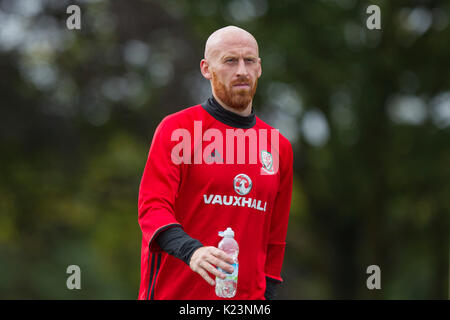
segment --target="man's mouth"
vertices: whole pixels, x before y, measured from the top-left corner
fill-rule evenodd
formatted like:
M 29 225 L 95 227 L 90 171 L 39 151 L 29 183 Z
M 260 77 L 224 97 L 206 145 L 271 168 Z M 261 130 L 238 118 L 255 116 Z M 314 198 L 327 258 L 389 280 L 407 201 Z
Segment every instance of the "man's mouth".
M 248 87 L 249 87 L 251 86 L 247 83 L 237 83 L 239 84 L 234 84 L 233 87 L 243 88 Z

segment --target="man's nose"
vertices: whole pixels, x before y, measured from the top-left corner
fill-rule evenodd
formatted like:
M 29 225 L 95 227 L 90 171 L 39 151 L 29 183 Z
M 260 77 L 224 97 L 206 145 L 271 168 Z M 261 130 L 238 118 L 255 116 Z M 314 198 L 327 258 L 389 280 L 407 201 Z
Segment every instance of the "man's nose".
M 235 74 L 239 77 L 240 76 L 248 76 L 248 72 L 245 64 L 244 59 L 239 59 L 238 66 L 237 74 Z

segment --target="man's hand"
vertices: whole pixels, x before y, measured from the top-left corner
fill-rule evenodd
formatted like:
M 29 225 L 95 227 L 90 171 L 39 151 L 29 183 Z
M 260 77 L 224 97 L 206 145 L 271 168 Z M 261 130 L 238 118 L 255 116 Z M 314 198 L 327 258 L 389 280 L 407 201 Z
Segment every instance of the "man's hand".
M 233 267 L 230 265 L 234 262 L 232 258 L 222 250 L 212 246 L 198 248 L 192 255 L 189 265 L 192 270 L 200 275 L 206 281 L 213 286 L 215 285 L 215 281 L 210 277 L 208 273 L 210 273 L 216 276 L 224 279 L 226 275 L 218 270 L 215 266 L 220 267 L 221 269 L 231 273 L 233 272 Z

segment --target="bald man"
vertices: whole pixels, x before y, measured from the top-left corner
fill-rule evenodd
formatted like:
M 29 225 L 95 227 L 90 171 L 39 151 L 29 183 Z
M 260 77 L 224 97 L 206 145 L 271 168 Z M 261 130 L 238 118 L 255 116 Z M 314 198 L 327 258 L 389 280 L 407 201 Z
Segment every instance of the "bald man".
M 282 281 L 281 275 L 292 190 L 293 168 L 293 155 L 291 143 L 276 130 L 257 117 L 252 102 L 262 70 L 257 41 L 249 32 L 234 26 L 229 26 L 213 32 L 206 42 L 204 56 L 200 63 L 201 74 L 211 83 L 212 96 L 205 102 L 165 117 L 155 131 L 140 186 L 138 203 L 139 221 L 142 232 L 140 299 L 219 299 L 214 288 L 218 279 L 225 279 L 231 274 L 238 275 L 237 286 L 233 299 L 270 299 L 274 297 L 276 285 Z M 229 227 L 233 228 L 239 247 L 238 259 L 217 248 L 220 238 L 217 233 Z

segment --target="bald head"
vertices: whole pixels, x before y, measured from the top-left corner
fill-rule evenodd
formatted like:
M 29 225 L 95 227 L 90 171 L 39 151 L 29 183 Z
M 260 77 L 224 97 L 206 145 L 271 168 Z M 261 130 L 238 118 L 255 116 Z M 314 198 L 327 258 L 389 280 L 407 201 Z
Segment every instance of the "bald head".
M 228 48 L 249 47 L 254 49 L 258 56 L 258 45 L 256 39 L 250 33 L 245 30 L 235 26 L 228 26 L 217 30 L 210 35 L 206 42 L 204 56 L 206 60 L 211 61 L 217 58 L 220 52 L 221 52 Z

